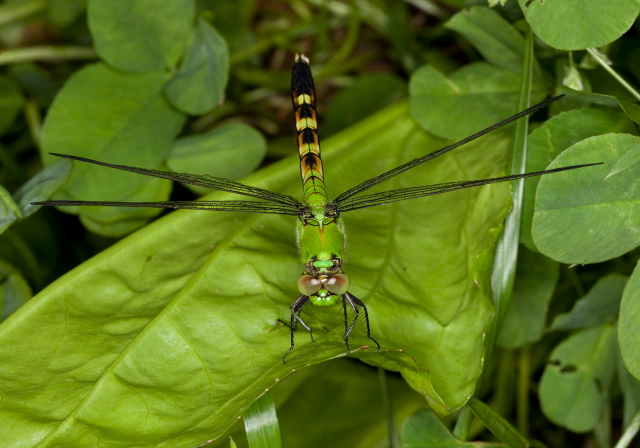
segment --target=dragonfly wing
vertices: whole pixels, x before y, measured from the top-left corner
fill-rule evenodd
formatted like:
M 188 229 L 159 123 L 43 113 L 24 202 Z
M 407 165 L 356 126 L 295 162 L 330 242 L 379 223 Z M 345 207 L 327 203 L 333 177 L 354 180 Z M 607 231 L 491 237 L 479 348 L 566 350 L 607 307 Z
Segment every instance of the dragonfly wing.
M 162 178 L 188 184 L 200 186 L 214 190 L 223 191 L 256 198 L 290 207 L 301 207 L 302 205 L 298 200 L 290 196 L 255 187 L 246 185 L 223 178 L 214 177 L 209 175 L 199 175 L 180 173 L 176 173 L 143 168 L 112 164 L 77 156 L 55 153 L 51 153 L 52 155 L 77 161 L 84 162 L 107 167 L 154 177 Z
M 302 214 L 301 210 L 297 208 L 283 205 L 279 205 L 268 202 L 252 201 L 175 201 L 153 202 L 115 202 L 93 201 L 55 201 L 50 201 L 32 202 L 33 205 L 56 206 L 110 206 L 133 207 L 203 210 L 216 211 L 241 212 L 292 215 L 296 216 Z
M 555 101 L 560 99 L 566 95 L 561 95 L 547 99 L 540 103 L 522 111 L 506 119 L 453 144 L 440 149 L 419 158 L 414 159 L 389 171 L 363 182 L 339 195 L 334 201 L 340 203 L 351 197 L 359 194 L 370 188 L 428 161 L 440 156 L 448 152 L 474 140 L 508 124 L 533 113 Z
M 514 180 L 543 175 L 595 165 L 599 165 L 602 163 L 593 163 L 591 164 L 577 165 L 542 171 L 513 175 L 489 179 L 469 181 L 463 181 L 397 189 L 384 192 L 365 195 L 347 199 L 339 202 L 336 200 L 331 205 L 339 212 L 344 212 L 364 208 L 387 204 L 388 203 L 412 199 L 454 191 L 477 186 Z

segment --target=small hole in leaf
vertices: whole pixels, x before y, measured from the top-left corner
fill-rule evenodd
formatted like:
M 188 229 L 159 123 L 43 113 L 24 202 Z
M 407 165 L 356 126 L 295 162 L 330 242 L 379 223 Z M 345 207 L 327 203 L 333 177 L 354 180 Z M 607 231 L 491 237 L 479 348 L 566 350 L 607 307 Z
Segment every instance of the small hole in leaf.
M 569 364 L 561 368 L 560 371 L 562 373 L 571 373 L 577 371 L 577 367 L 574 365 Z
M 558 360 L 551 360 L 550 359 L 549 364 L 555 366 L 560 366 L 561 364 L 562 363 Z

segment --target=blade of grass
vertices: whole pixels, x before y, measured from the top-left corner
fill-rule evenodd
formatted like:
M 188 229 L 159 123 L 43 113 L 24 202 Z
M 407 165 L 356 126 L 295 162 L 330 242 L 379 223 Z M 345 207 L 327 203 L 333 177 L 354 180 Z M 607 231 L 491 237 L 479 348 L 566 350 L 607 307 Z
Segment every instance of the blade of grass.
M 596 49 L 590 47 L 585 50 L 608 72 L 628 91 L 638 100 L 640 100 L 640 94 L 620 75 L 607 63 L 600 52 Z
M 276 409 L 271 392 L 267 392 L 251 405 L 244 415 L 245 429 L 250 448 L 281 448 L 282 446 L 280 430 L 276 413 Z
M 496 314 L 487 335 L 485 347 L 485 374 L 488 361 L 492 355 L 497 336 L 504 320 L 511 297 L 515 277 L 521 217 L 524 179 L 513 181 L 512 197 L 513 201 L 513 208 L 505 220 L 503 233 L 497 242 L 494 259 L 491 283 L 494 303 Z M 518 110 L 525 110 L 530 104 L 533 62 L 533 36 L 530 28 L 527 28 L 523 66 L 523 71 L 518 106 Z M 519 174 L 525 172 L 528 126 L 528 117 L 516 122 L 510 174 Z M 471 413 L 461 413 L 454 429 L 454 434 L 461 436 L 469 433 L 469 428 L 472 418 Z M 476 383 L 476 391 L 481 390 L 484 373 Z
M 513 448 L 529 448 L 529 442 L 506 420 L 481 401 L 472 397 L 467 406 L 483 423 L 493 434 Z
M 528 437 L 529 431 L 529 396 L 531 376 L 531 355 L 529 346 L 525 346 L 518 351 L 518 356 L 519 360 L 518 367 L 517 394 L 517 421 L 518 429 L 523 436 Z
M 616 444 L 614 448 L 625 448 L 629 447 L 632 441 L 637 434 L 640 429 L 640 412 L 638 412 L 633 418 Z
M 513 208 L 505 220 L 503 232 L 497 243 L 494 260 L 492 278 L 492 289 L 496 314 L 488 335 L 487 354 L 486 359 L 490 358 L 500 329 L 504 321 L 513 289 L 517 261 L 524 186 L 524 179 L 513 181 L 512 190 Z M 510 174 L 520 174 L 525 172 L 527 148 L 528 119 L 524 118 L 516 122 Z M 518 110 L 525 109 L 530 106 L 533 59 L 533 39 L 531 29 L 528 28 L 525 42 L 526 48 L 524 54 L 522 83 L 519 97 Z

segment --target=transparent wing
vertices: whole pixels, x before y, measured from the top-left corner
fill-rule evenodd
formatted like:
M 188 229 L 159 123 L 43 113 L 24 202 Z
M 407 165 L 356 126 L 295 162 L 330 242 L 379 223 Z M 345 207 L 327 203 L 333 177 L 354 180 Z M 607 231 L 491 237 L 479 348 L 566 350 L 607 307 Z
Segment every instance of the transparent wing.
M 223 191 L 256 198 L 278 204 L 290 208 L 299 209 L 303 207 L 302 203 L 293 197 L 263 189 L 246 185 L 232 181 L 228 179 L 215 177 L 208 175 L 199 175 L 169 172 L 121 165 L 117 165 L 76 156 L 56 153 L 50 153 L 55 156 L 88 163 L 159 178 L 166 179 L 188 184 L 200 186 L 214 190 Z M 77 204 L 75 205 L 100 205 L 99 204 Z M 102 205 L 112 205 L 108 202 L 103 202 Z M 244 201 L 229 201 L 236 203 L 241 203 Z
M 329 205 L 329 208 L 335 210 L 339 213 L 364 208 L 371 207 L 404 200 L 445 193 L 452 191 L 488 184 L 496 183 L 566 171 L 594 165 L 599 165 L 602 163 L 595 163 L 591 164 L 577 165 L 548 170 L 507 176 L 489 179 L 470 181 L 464 181 L 398 189 L 346 199 L 340 202 L 335 201 Z
M 382 174 L 363 182 L 339 195 L 333 202 L 340 204 L 344 203 L 347 199 L 359 194 L 372 187 L 426 162 L 442 155 L 471 141 L 476 139 L 525 116 L 533 113 L 555 101 L 560 99 L 566 95 L 560 95 L 548 99 L 540 103 L 518 113 L 477 133 L 455 143 L 421 157 L 408 162 Z
M 303 213 L 301 209 L 289 206 L 257 201 L 176 201 L 154 202 L 115 202 L 93 201 L 55 201 L 50 201 L 32 202 L 33 205 L 56 206 L 110 206 L 133 207 L 203 210 L 218 211 L 261 213 L 271 214 L 290 215 L 300 215 Z

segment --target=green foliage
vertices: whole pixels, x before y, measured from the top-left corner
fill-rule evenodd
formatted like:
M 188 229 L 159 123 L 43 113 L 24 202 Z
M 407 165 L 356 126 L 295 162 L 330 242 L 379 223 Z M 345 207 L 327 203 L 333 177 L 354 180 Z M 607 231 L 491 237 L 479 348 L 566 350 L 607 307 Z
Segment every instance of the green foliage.
M 244 178 L 256 169 L 266 153 L 266 143 L 263 136 L 253 128 L 242 123 L 230 123 L 221 126 L 211 131 L 179 138 L 175 142 L 170 155 L 166 161 L 167 165 L 172 171 L 197 174 L 208 174 L 212 176 L 236 180 Z M 190 189 L 201 194 L 205 194 L 211 190 L 192 185 L 185 185 Z
M 433 413 L 427 409 L 419 410 L 406 420 L 403 426 L 403 448 L 466 448 L 480 447 L 485 448 L 496 448 L 508 446 L 501 443 L 483 443 L 465 442 L 461 441 L 454 436 L 449 431 Z
M 16 117 L 23 106 L 24 100 L 22 94 L 13 80 L 4 76 L 0 76 L 0 134 L 5 133 Z
M 68 437 L 91 439 L 98 417 L 111 425 L 101 430 L 101 439 L 114 443 L 132 436 L 135 415 L 141 415 L 153 437 L 196 442 L 201 437 L 219 437 L 256 396 L 292 371 L 345 353 L 341 337 L 342 322 L 332 311 L 309 313 L 312 326 L 332 330 L 316 334 L 317 349 L 302 332 L 286 366 L 279 361 L 288 344 L 289 328 L 276 324 L 296 296 L 295 283 L 298 271 L 291 218 L 184 211 L 172 214 L 115 245 L 42 292 L 37 299 L 19 311 L 25 321 L 49 321 L 47 334 L 34 345 L 28 356 L 3 354 L 6 375 L 19 372 L 55 351 L 61 369 L 70 362 L 90 362 L 95 381 L 87 381 L 85 368 L 73 375 L 75 381 L 57 382 L 55 372 L 43 373 L 56 393 L 66 395 L 68 406 L 83 408 L 83 422 L 51 436 L 64 445 Z M 482 368 L 482 340 L 492 314 L 488 299 L 474 285 L 487 280 L 465 276 L 479 254 L 491 246 L 489 232 L 506 212 L 507 188 L 482 188 L 456 193 L 460 201 L 451 203 L 445 195 L 431 199 L 434 208 L 403 203 L 344 216 L 350 230 L 350 272 L 356 296 L 367 294 L 373 333 L 387 350 L 356 354 L 368 362 L 401 372 L 412 386 L 422 392 L 438 412 L 448 413 L 464 405 Z M 397 164 L 398 157 L 410 159 L 442 145 L 440 141 L 420 132 L 405 108 L 400 105 L 369 119 L 352 132 L 324 141 L 328 183 L 338 190 Z M 430 167 L 397 180 L 396 187 L 414 184 L 426 175 L 437 181 L 450 178 L 457 163 L 471 167 L 468 177 L 488 177 L 494 170 L 477 162 L 491 153 L 495 161 L 505 149 L 506 135 L 496 134 L 489 139 L 489 152 L 474 144 L 468 152 L 436 161 Z M 295 155 L 245 180 L 249 184 L 293 194 L 299 188 Z M 34 411 L 49 412 L 45 394 L 5 396 L 5 409 L 16 409 L 17 400 L 30 402 Z M 30 327 L 7 325 L 3 336 L 9 340 L 25 338 Z M 399 297 L 415 311 L 412 320 L 403 315 L 393 297 Z M 210 415 L 199 430 L 181 435 L 185 427 L 194 425 L 203 415 Z M 403 272 L 400 276 L 371 277 L 371 269 Z M 118 395 L 123 405 L 113 409 L 113 416 L 103 407 Z M 386 221 L 403 230 L 393 237 L 383 230 Z M 439 248 L 446 241 L 459 246 L 444 256 Z M 238 371 L 215 368 L 221 365 L 254 365 Z M 361 158 L 377 160 L 376 164 L 359 167 Z M 394 145 L 401 155 L 389 158 L 388 148 Z M 358 344 L 367 341 L 358 327 Z M 126 402 L 127 421 L 119 419 Z M 454 262 L 473 253 L 463 265 Z M 461 235 L 469 235 L 466 244 L 460 245 Z M 23 391 L 33 378 L 23 378 Z M 476 204 L 470 216 L 466 203 Z M 207 390 L 208 402 L 203 402 L 202 390 Z M 215 194 L 209 198 L 224 198 L 230 195 Z M 389 259 L 375 256 L 382 250 Z M 164 420 L 170 414 L 172 425 Z
M 636 378 L 640 378 L 640 349 L 637 343 L 637 336 L 640 329 L 640 303 L 639 299 L 640 289 L 640 265 L 637 265 L 630 278 L 628 285 L 623 294 L 620 311 L 619 336 L 620 347 L 625 365 L 631 374 Z
M 4 321 L 11 314 L 27 302 L 32 296 L 32 292 L 29 285 L 18 270 L 4 261 L 0 261 L 0 310 L 2 313 L 2 318 L 0 321 Z
M 115 68 L 128 72 L 149 72 L 173 67 L 183 55 L 185 46 L 192 31 L 195 14 L 195 2 L 191 0 L 88 0 L 87 18 L 92 33 L 95 49 L 102 59 Z
M 547 45 L 560 50 L 578 50 L 606 45 L 616 40 L 631 27 L 640 11 L 640 4 L 635 0 L 613 0 L 605 3 L 598 0 L 518 0 L 528 22 L 534 31 Z
M 386 420 L 402 426 L 402 447 L 520 446 L 546 446 L 607 445 L 609 434 L 624 434 L 621 444 L 635 434 L 640 407 L 640 271 L 638 260 L 640 201 L 640 112 L 637 1 L 515 0 L 465 8 L 461 0 L 436 2 L 275 2 L 277 9 L 255 1 L 135 0 L 15 0 L 0 7 L 0 64 L 10 65 L 0 76 L 0 302 L 3 321 L 0 334 L 0 446 L 230 446 L 247 446 L 243 428 L 268 396 L 271 434 L 264 447 L 282 438 L 284 446 L 384 447 L 389 437 Z M 567 97 L 533 116 L 530 134 L 524 125 L 502 129 L 389 181 L 375 191 L 452 181 L 497 177 L 510 172 L 511 150 L 526 158 L 526 172 L 600 161 L 602 165 L 527 180 L 513 206 L 524 218 L 504 226 L 520 241 L 500 247 L 507 259 L 517 261 L 512 293 L 492 304 L 493 250 L 512 203 L 506 183 L 344 213 L 352 292 L 368 305 L 373 336 L 383 345 L 379 353 L 369 347 L 360 321 L 353 334 L 351 357 L 365 361 L 345 360 L 340 309 L 306 309 L 318 347 L 301 331 L 285 366 L 280 360 L 289 343 L 288 315 L 300 269 L 295 246 L 295 219 L 280 216 L 184 211 L 172 212 L 150 224 L 160 214 L 157 209 L 90 207 L 39 210 L 30 202 L 49 199 L 129 201 L 193 200 L 203 189 L 174 187 L 167 181 L 54 158 L 49 152 L 71 154 L 118 164 L 222 177 L 301 197 L 288 85 L 293 53 L 308 54 L 316 80 L 321 137 L 327 185 L 332 197 L 360 182 L 484 128 L 556 92 Z M 388 370 L 391 405 L 384 409 L 376 368 Z M 212 192 L 209 200 L 239 199 L 231 194 Z M 506 266 L 493 277 L 511 277 Z
M 557 346 L 551 354 L 540 383 L 540 397 L 543 410 L 549 419 L 576 432 L 585 432 L 593 429 L 602 415 L 615 369 L 615 327 L 610 324 L 603 324 L 576 333 Z
M 214 109 L 223 97 L 227 82 L 229 66 L 229 57 L 226 43 L 213 27 L 200 18 L 197 28 L 183 59 L 178 75 L 167 84 L 166 89 L 167 97 L 175 107 L 186 113 L 197 115 L 201 115 Z M 205 90 L 201 90 L 203 86 L 207 86 Z
M 603 165 L 582 171 L 580 176 L 551 176 L 542 178 L 537 191 L 535 211 L 532 227 L 533 241 L 542 253 L 558 261 L 566 263 L 595 263 L 614 258 L 630 251 L 640 245 L 640 230 L 636 218 L 640 213 L 640 181 L 637 170 L 626 170 L 615 176 L 606 177 L 620 158 L 640 143 L 640 137 L 626 134 L 606 134 L 588 138 L 571 146 L 554 160 L 550 168 L 570 165 L 586 159 L 603 161 Z
M 575 303 L 573 308 L 570 312 L 558 315 L 554 320 L 551 328 L 555 330 L 567 330 L 585 328 L 616 321 L 619 312 L 622 295 L 628 279 L 624 276 L 613 274 L 600 279 L 588 293 Z
M 512 300 L 506 314 L 505 320 L 500 332 L 497 342 L 501 347 L 510 348 L 515 348 L 539 341 L 543 335 L 550 302 L 559 277 L 559 266 L 557 262 L 540 254 L 520 248 Z
M 544 169 L 561 153 L 572 145 L 589 137 L 609 133 L 634 133 L 634 125 L 622 112 L 598 109 L 581 108 L 563 112 L 551 118 L 538 128 L 532 131 L 528 139 L 528 146 L 527 171 L 538 171 Z M 521 233 L 521 241 L 529 248 L 537 251 L 531 235 L 531 226 L 534 210 L 534 198 L 538 185 L 539 179 L 535 178 L 525 182 L 525 195 Z
M 520 75 L 486 63 L 482 62 L 465 66 L 448 77 L 429 65 L 424 66 L 417 70 L 411 79 L 410 87 L 412 114 L 423 128 L 445 138 L 460 139 L 489 126 L 514 113 L 513 105 L 518 98 L 520 79 Z M 451 111 L 454 116 L 465 116 L 464 120 L 452 120 L 441 112 L 443 110 Z M 541 90 L 533 98 L 541 99 Z M 467 111 L 476 111 L 470 116 Z M 428 103 L 430 107 L 423 107 Z
M 267 392 L 256 400 L 252 404 L 244 415 L 245 428 L 249 445 L 252 448 L 278 448 L 282 447 L 280 432 L 274 400 L 270 392 Z

